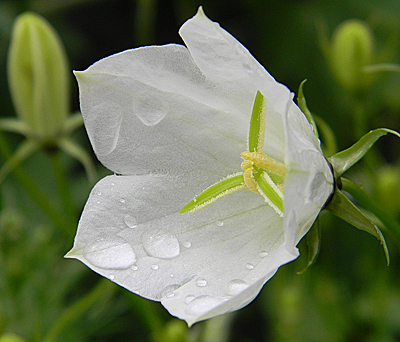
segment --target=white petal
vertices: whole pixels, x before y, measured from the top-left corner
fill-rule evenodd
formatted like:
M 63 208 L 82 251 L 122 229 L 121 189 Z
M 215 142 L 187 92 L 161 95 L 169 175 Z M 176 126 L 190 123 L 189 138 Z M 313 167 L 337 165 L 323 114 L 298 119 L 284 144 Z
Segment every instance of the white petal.
M 294 247 L 287 247 L 283 230 L 283 220 L 256 194 L 247 191 L 241 192 L 222 200 L 207 208 L 196 213 L 179 214 L 178 210 L 183 206 L 182 198 L 192 191 L 190 185 L 181 182 L 178 177 L 143 175 L 139 176 L 109 176 L 100 181 L 92 191 L 81 218 L 74 246 L 67 256 L 79 259 L 95 271 L 134 292 L 151 299 L 161 301 L 171 314 L 186 320 L 188 324 L 240 308 L 253 300 L 264 283 L 275 273 L 279 266 L 296 258 L 298 254 Z
M 232 103 L 229 97 L 225 96 L 225 89 L 217 86 L 203 75 L 194 63 L 187 49 L 179 45 L 168 45 L 141 48 L 122 52 L 99 61 L 83 72 L 76 73 L 79 84 L 81 107 L 88 133 L 94 149 L 101 162 L 114 172 L 122 174 L 137 174 L 161 171 L 166 171 L 176 174 L 193 171 L 203 167 L 212 172 L 221 171 L 221 176 L 231 173 L 240 166 L 240 154 L 246 146 L 247 129 L 253 101 L 253 94 L 247 98 Z
M 249 94 L 253 94 L 253 99 L 258 89 L 262 92 L 267 99 L 267 105 L 272 105 L 280 114 L 285 112 L 289 90 L 283 85 L 275 81 L 274 79 L 254 57 L 250 54 L 248 50 L 226 31 L 221 28 L 219 24 L 208 19 L 200 7 L 198 13 L 191 19 L 184 23 L 179 32 L 188 48 L 195 62 L 206 77 L 217 83 L 223 84 L 238 93 L 238 99 L 240 100 Z
M 289 240 L 293 238 L 292 244 L 296 245 L 301 238 L 306 234 L 333 190 L 333 176 L 327 162 L 322 153 L 320 146 L 320 142 L 313 132 L 312 127 L 298 107 L 289 98 L 288 105 L 288 109 L 284 118 L 284 122 L 286 134 L 286 148 L 285 163 L 288 168 L 288 172 L 285 178 L 285 198 L 284 202 L 285 218 L 285 231 Z

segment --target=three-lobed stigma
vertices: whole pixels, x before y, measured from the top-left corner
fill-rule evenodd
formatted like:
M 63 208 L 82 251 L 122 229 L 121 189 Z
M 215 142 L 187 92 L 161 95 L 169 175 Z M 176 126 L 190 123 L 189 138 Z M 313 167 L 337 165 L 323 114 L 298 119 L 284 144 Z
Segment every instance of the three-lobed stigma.
M 283 214 L 283 201 L 284 179 L 287 171 L 284 164 L 270 157 L 263 151 L 266 127 L 266 99 L 259 90 L 256 95 L 251 116 L 248 140 L 248 151 L 240 153 L 242 158 L 241 168 L 243 172 L 239 172 L 228 176 L 217 183 L 210 186 L 183 207 L 179 213 L 194 212 L 200 210 L 233 193 L 243 190 L 249 190 L 262 196 L 267 204 L 271 206 L 282 218 Z

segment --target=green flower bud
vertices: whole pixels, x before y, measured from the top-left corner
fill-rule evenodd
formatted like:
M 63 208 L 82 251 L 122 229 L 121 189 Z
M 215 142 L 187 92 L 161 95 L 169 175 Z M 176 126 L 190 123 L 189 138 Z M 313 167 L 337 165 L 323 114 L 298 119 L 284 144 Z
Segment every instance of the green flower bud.
M 5 334 L 1 336 L 0 337 L 0 342 L 25 342 L 26 340 L 14 334 Z
M 372 76 L 363 73 L 362 68 L 366 65 L 372 64 L 373 59 L 374 45 L 372 32 L 366 24 L 358 20 L 348 20 L 337 27 L 333 35 L 330 53 L 331 65 L 333 73 L 341 85 L 349 91 L 358 91 L 364 89 L 370 82 Z
M 27 127 L 33 137 L 42 141 L 52 141 L 57 138 L 67 117 L 69 110 L 69 92 L 67 58 L 63 47 L 57 34 L 47 21 L 33 13 L 24 13 L 17 18 L 14 25 L 8 59 L 8 80 L 12 98 L 17 114 Z

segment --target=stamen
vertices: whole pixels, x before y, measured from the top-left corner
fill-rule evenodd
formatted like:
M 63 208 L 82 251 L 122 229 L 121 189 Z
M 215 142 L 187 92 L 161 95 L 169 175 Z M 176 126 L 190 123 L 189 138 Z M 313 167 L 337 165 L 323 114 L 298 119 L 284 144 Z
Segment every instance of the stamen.
M 254 168 L 250 167 L 244 172 L 244 180 L 245 184 L 249 190 L 258 194 L 259 194 L 258 188 L 253 174 L 253 169 Z
M 265 124 L 266 108 L 266 101 L 263 95 L 260 91 L 257 91 L 256 97 L 254 102 L 250 124 L 249 134 L 248 141 L 248 147 L 250 152 L 262 152 L 264 147 L 265 133 L 266 128 Z
M 181 214 L 188 212 L 194 212 L 204 208 L 214 203 L 218 200 L 223 198 L 235 192 L 246 189 L 243 173 L 236 173 L 225 178 L 219 182 L 211 186 L 206 189 L 183 207 L 180 211 Z
M 258 188 L 265 201 L 283 218 L 283 210 L 284 212 L 283 203 L 283 195 L 278 187 L 271 179 L 266 172 L 263 172 L 261 176 L 258 178 L 257 182 Z
M 286 174 L 287 170 L 284 164 L 281 163 L 263 153 L 257 152 L 242 152 L 241 155 L 244 160 L 249 160 L 253 162 L 255 166 L 256 166 L 265 170 L 266 171 L 272 171 L 279 174 L 284 176 Z
M 262 195 L 265 201 L 282 217 L 284 208 L 283 207 L 284 180 L 287 170 L 284 164 L 279 162 L 265 154 L 263 150 L 266 128 L 265 124 L 266 108 L 266 101 L 262 93 L 258 91 L 254 102 L 250 125 L 248 141 L 248 147 L 249 151 L 241 153 L 243 160 L 241 164 L 242 172 L 231 175 L 217 183 L 209 187 L 184 206 L 179 213 L 194 212 L 200 210 L 235 192 L 247 189 L 255 193 Z

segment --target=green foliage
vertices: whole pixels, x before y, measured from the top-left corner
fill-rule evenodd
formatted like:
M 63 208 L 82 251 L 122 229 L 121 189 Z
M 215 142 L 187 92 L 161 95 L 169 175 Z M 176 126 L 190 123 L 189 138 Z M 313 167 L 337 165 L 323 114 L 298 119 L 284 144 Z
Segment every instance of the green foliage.
M 0 78 L 1 129 L 31 137 L 31 126 L 56 142 L 55 146 L 68 153 L 61 156 L 36 153 L 0 185 L 0 342 L 49 341 L 201 341 L 202 336 L 219 336 L 219 341 L 366 341 L 370 342 L 395 341 L 400 335 L 400 252 L 399 226 L 400 212 L 400 150 L 398 140 L 386 137 L 356 166 L 345 174 L 355 182 L 343 178 L 343 193 L 350 194 L 365 218 L 384 230 L 391 256 L 391 267 L 382 267 L 383 255 L 376 240 L 328 214 L 320 215 L 320 232 L 314 229 L 308 237 L 310 255 L 282 268 L 272 279 L 254 302 L 223 324 L 218 321 L 197 324 L 189 330 L 182 322 L 170 318 L 158 305 L 116 287 L 110 282 L 102 283 L 97 276 L 78 263 L 61 258 L 72 245 L 71 236 L 90 187 L 81 168 L 70 157 L 76 158 L 90 170 L 89 146 L 82 129 L 75 131 L 81 124 L 80 116 L 70 117 L 70 107 L 77 111 L 77 90 L 73 88 L 74 103 L 70 103 L 66 54 L 59 44 L 63 41 L 73 69 L 82 70 L 101 57 L 149 42 L 156 44 L 179 40 L 175 29 L 202 4 L 211 18 L 219 21 L 244 43 L 278 80 L 294 89 L 307 77 L 306 100 L 299 91 L 300 106 L 307 115 L 307 104 L 312 109 L 326 155 L 333 155 L 334 164 L 340 165 L 337 145 L 342 150 L 368 131 L 377 127 L 388 126 L 398 131 L 400 127 L 400 79 L 397 72 L 400 56 L 398 43 L 400 7 L 397 0 L 372 1 L 368 0 L 328 2 L 313 0 L 307 2 L 241 1 L 158 1 L 123 2 L 77 0 L 72 2 L 52 1 L 15 1 L 0 2 L 0 41 L 3 47 L 0 56 L 1 72 L 6 75 L 6 47 L 9 43 L 14 20 L 25 11 L 37 11 L 46 21 L 40 25 L 30 13 L 26 19 L 38 27 L 33 32 L 24 24 L 19 31 L 37 35 L 35 50 L 24 35 L 10 55 L 14 65 L 10 66 L 9 89 L 5 77 Z M 0 138 L 1 167 L 10 158 L 10 151 L 16 151 L 22 140 L 11 134 Z M 333 32 L 333 41 L 329 39 L 330 57 L 319 50 L 318 31 L 325 25 L 328 32 Z M 54 68 L 48 75 L 40 70 L 48 63 L 37 59 L 42 52 Z M 68 140 L 60 140 L 58 120 L 69 116 L 62 130 Z M 320 249 L 318 260 L 300 276 L 296 272 L 314 260 Z M 28 78 L 37 73 L 38 90 L 34 91 Z M 45 30 L 54 34 L 49 22 L 57 29 L 61 38 L 49 38 Z M 31 106 L 25 93 L 31 93 L 39 107 Z M 33 110 L 40 112 L 41 123 L 34 121 Z M 348 167 L 341 164 L 337 169 L 341 175 Z M 305 239 L 298 246 L 305 255 Z M 13 119 L 13 107 L 22 122 Z M 144 17 L 140 15 L 140 8 L 147 12 Z

